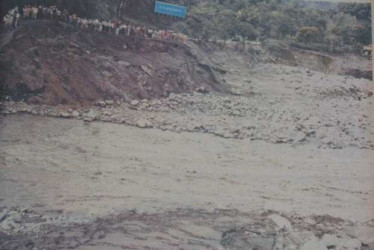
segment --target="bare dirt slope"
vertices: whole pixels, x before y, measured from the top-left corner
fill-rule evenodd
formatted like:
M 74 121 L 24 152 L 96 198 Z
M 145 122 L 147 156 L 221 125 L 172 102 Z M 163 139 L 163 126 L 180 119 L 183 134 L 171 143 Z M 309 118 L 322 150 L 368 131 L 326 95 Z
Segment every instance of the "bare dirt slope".
M 196 58 L 185 44 L 165 41 L 149 40 L 134 37 L 116 36 L 112 34 L 79 30 L 64 23 L 43 20 L 39 21 L 26 21 L 15 31 L 0 34 L 5 42 L 2 45 L 3 55 L 1 59 L 2 68 L 0 72 L 1 97 L 10 96 L 17 101 L 23 99 L 32 103 L 57 105 L 58 104 L 88 104 L 101 99 L 127 100 L 134 98 L 154 98 L 166 96 L 171 92 L 175 93 L 190 92 L 202 87 L 208 90 L 219 90 L 223 88 L 212 75 L 211 69 L 201 66 Z
M 265 47 L 266 61 L 270 61 L 286 65 L 306 68 L 330 74 L 352 76 L 356 78 L 363 78 L 371 80 L 373 79 L 371 57 L 363 56 L 356 53 L 330 53 L 319 51 L 309 50 L 277 45 L 278 44 L 270 44 Z

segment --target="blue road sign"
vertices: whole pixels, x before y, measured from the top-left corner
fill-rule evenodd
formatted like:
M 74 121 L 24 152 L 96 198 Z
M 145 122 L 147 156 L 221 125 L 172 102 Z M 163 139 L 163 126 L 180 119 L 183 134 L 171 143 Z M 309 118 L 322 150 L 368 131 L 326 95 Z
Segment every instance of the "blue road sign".
M 164 14 L 172 16 L 180 17 L 181 18 L 185 18 L 187 13 L 187 8 L 183 6 L 166 3 L 158 1 L 156 1 L 155 8 L 155 12 L 157 13 Z

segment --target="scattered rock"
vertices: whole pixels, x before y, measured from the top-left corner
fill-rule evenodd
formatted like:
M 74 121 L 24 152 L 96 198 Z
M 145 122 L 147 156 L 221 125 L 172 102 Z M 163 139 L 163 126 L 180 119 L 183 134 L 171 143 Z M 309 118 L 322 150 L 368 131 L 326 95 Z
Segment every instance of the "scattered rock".
M 236 116 L 240 116 L 241 114 L 242 113 L 238 110 L 233 110 L 232 113 L 232 115 Z
M 141 69 L 145 72 L 150 76 L 154 75 L 153 74 L 152 70 L 147 66 L 145 65 L 141 65 Z
M 240 90 L 232 89 L 231 92 L 231 94 L 238 96 L 242 95 L 241 94 Z
M 325 244 L 325 246 L 328 248 L 336 247 L 341 241 L 341 239 L 339 239 L 336 235 L 326 234 L 322 237 L 321 241 Z
M 309 241 L 303 245 L 300 249 L 301 250 L 328 250 L 328 249 L 323 242 L 322 242 L 318 240 L 314 239 L 314 240 Z
M 106 105 L 107 104 L 103 101 L 100 101 L 96 102 L 96 105 L 100 107 L 105 107 Z
M 113 113 L 110 111 L 109 110 L 105 110 L 103 113 L 103 115 L 108 116 L 112 116 Z
M 282 230 L 286 230 L 288 231 L 292 230 L 292 227 L 290 222 L 285 218 L 277 214 L 271 214 L 273 215 L 269 215 L 268 217 L 271 221 L 275 223 L 278 228 Z
M 144 119 L 139 119 L 136 124 L 136 126 L 137 126 L 141 128 L 148 128 L 152 127 L 152 125 L 148 120 Z
M 200 87 L 195 89 L 196 92 L 204 94 L 209 93 L 209 91 L 204 87 Z
M 6 209 L 4 209 L 0 214 L 0 223 L 5 220 L 8 216 L 9 211 Z
M 66 118 L 70 118 L 72 116 L 67 112 L 61 112 L 60 115 L 60 117 Z
M 75 109 L 72 113 L 72 115 L 74 118 L 78 118 L 80 115 L 80 113 L 76 110 Z
M 293 241 L 281 234 L 279 234 L 276 238 L 275 243 L 272 249 L 273 250 L 285 250 L 283 249 L 292 250 L 296 250 L 298 249 L 296 244 Z
M 338 249 L 355 250 L 360 250 L 362 249 L 362 245 L 361 241 L 360 241 L 357 239 L 350 239 L 343 242 L 339 247 L 338 245 Z
M 297 142 L 304 142 L 306 140 L 306 136 L 305 133 L 304 133 L 300 131 L 299 132 L 298 131 L 294 137 L 294 141 Z
M 106 105 L 113 106 L 115 102 L 112 100 L 106 100 L 105 103 Z
M 94 121 L 96 118 L 97 120 L 98 114 L 99 116 L 98 112 L 92 109 L 89 112 L 84 115 L 84 121 L 89 121 L 87 122 Z
M 2 221 L 4 222 L 0 224 L 0 228 L 5 231 L 9 231 L 16 230 L 19 226 L 12 220 L 8 220 L 8 219 L 4 221 Z
M 334 144 L 331 138 L 327 137 L 323 139 L 322 138 L 322 143 L 325 144 L 330 145 Z
M 364 226 L 359 226 L 359 227 L 355 229 L 355 234 L 356 234 L 358 239 L 364 244 L 369 245 L 374 245 L 374 227 Z M 1 222 L 1 218 L 0 220 Z
M 201 238 L 209 239 L 220 240 L 222 235 L 221 233 L 209 227 L 199 226 L 194 224 L 187 221 L 182 223 L 177 227 L 180 229 L 190 234 L 198 237 Z
M 132 100 L 131 103 L 132 106 L 136 106 L 139 105 L 140 102 L 137 100 Z
M 16 211 L 11 211 L 8 214 L 8 216 L 7 220 L 11 220 L 16 223 L 20 223 L 22 219 L 22 216 Z
M 238 230 L 234 229 L 223 233 L 221 243 L 226 249 L 273 249 L 275 242 L 274 236 L 270 233 L 261 234 L 243 229 Z
M 127 67 L 131 65 L 129 62 L 123 61 L 118 61 L 118 65 L 119 63 L 122 67 L 123 66 Z

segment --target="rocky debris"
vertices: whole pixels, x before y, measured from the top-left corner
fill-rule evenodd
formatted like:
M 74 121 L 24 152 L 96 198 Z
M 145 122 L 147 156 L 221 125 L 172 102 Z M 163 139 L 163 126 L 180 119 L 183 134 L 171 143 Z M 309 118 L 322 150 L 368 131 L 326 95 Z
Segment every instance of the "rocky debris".
M 354 235 L 365 245 L 374 248 L 374 225 L 371 226 L 367 225 L 360 225 L 356 227 L 354 231 Z
M 116 103 L 112 100 L 106 100 L 105 103 L 106 106 L 112 106 Z
M 289 231 L 292 230 L 292 227 L 290 222 L 285 218 L 281 216 L 276 214 L 273 214 L 268 216 L 268 218 L 274 223 L 275 223 L 278 229 L 283 230 Z
M 99 113 L 95 110 L 94 109 L 90 109 L 89 112 L 83 114 L 83 120 L 87 122 L 91 122 L 95 120 L 99 117 Z
M 23 231 L 27 231 L 31 230 L 34 231 L 38 231 L 41 224 L 45 222 L 45 220 L 43 220 L 41 215 L 34 213 L 31 209 L 27 208 L 9 208 L 11 209 L 4 208 L 0 213 L 0 232 L 11 234 L 15 234 Z M 1 243 L 1 236 L 0 241 Z
M 342 239 L 339 239 L 336 235 L 327 234 L 323 235 L 323 236 L 321 240 L 325 245 L 328 249 L 335 248 L 338 246 Z
M 360 250 L 362 249 L 362 245 L 361 241 L 360 241 L 357 239 L 350 239 L 345 241 L 337 247 L 339 248 L 337 249 L 343 249 L 356 250 Z
M 319 241 L 321 240 L 314 239 L 314 240 L 309 241 L 303 245 L 300 249 L 301 250 L 328 250 L 328 249 L 323 242 Z
M 361 240 L 357 239 L 353 239 L 338 237 L 336 235 L 326 234 L 322 236 L 321 242 L 329 249 L 341 249 L 358 250 L 362 249 L 362 244 Z
M 230 113 L 235 116 L 240 116 L 241 114 L 239 110 L 234 110 Z
M 135 106 L 139 105 L 140 101 L 139 103 L 139 100 L 132 100 L 131 103 L 132 106 Z
M 111 100 L 107 100 L 103 101 L 98 101 L 94 104 L 96 104 L 96 106 L 103 108 L 107 107 L 111 107 L 115 105 L 116 103 L 115 101 Z
M 326 87 L 319 90 L 317 90 L 317 92 L 321 98 L 325 99 L 329 99 L 338 97 L 345 98 L 343 97 L 350 98 L 361 101 L 363 99 L 369 98 L 373 96 L 373 92 L 369 90 L 365 89 L 362 89 L 354 85 L 346 86 L 332 86 L 326 89 Z
M 307 139 L 307 135 L 303 132 L 298 132 L 294 135 L 293 140 L 293 141 L 301 143 L 301 142 L 305 142 Z
M 233 229 L 223 233 L 221 243 L 222 246 L 228 249 L 272 249 L 275 243 L 275 237 L 274 233 L 268 232 L 258 232 L 250 230 L 240 229 Z
M 98 101 L 94 110 L 98 113 L 91 118 L 87 116 L 86 111 L 77 110 L 80 115 L 69 112 L 61 115 L 61 111 L 67 109 L 43 105 L 32 105 L 21 102 L 5 101 L 2 105 L 1 113 L 5 114 L 26 113 L 37 115 L 59 117 L 72 117 L 88 121 L 97 120 L 108 122 L 121 123 L 137 126 L 138 119 L 152 120 L 152 127 L 178 132 L 192 132 L 209 133 L 225 138 L 260 140 L 280 144 L 314 144 L 319 147 L 337 149 L 354 146 L 359 148 L 374 149 L 374 134 L 369 113 L 373 96 L 363 97 L 361 93 L 370 93 L 369 81 L 349 78 L 350 84 L 340 82 L 348 80 L 339 76 L 328 76 L 315 72 L 314 76 L 319 80 L 310 86 L 303 81 L 297 82 L 298 94 L 290 98 L 280 95 L 273 96 L 258 91 L 258 95 L 248 97 L 240 95 L 236 96 L 211 93 L 176 94 L 170 93 L 168 97 L 156 99 L 134 99 L 129 103 L 123 103 L 110 100 Z M 286 68 L 279 66 L 260 65 L 260 75 L 264 74 L 267 78 L 273 70 L 284 72 L 293 72 L 289 77 L 293 74 L 299 74 L 302 81 L 306 71 L 297 71 L 293 68 Z M 321 92 L 345 87 L 344 93 L 352 92 L 356 96 L 361 96 L 361 100 L 340 95 L 332 95 L 327 99 L 322 97 Z M 250 82 L 255 86 L 257 79 Z M 289 95 L 289 89 L 285 92 Z M 304 92 L 308 89 L 312 92 Z
M 77 118 L 81 115 L 80 114 L 79 111 L 75 110 L 72 112 L 72 117 Z
M 315 74 L 311 71 L 309 70 L 307 70 L 306 74 L 307 72 L 307 76 L 311 77 L 312 76 Z
M 149 75 L 149 76 L 153 76 L 153 74 L 152 70 L 149 66 L 145 65 L 141 65 L 141 69 Z
M 103 107 L 107 106 L 106 105 L 105 101 L 97 101 L 96 104 L 96 106 Z
M 180 95 L 172 94 L 167 98 L 152 100 L 134 100 L 129 104 L 116 105 L 116 102 L 109 101 L 108 105 L 104 102 L 90 111 L 70 110 L 72 112 L 60 111 L 65 109 L 46 105 L 40 106 L 14 102 L 3 102 L 1 113 L 6 114 L 12 114 L 20 112 L 36 115 L 82 119 L 89 121 L 97 120 L 106 122 L 123 123 L 130 125 L 136 125 L 139 119 L 152 120 L 152 127 L 179 132 L 197 132 L 213 134 L 225 138 L 261 140 L 279 144 L 298 144 L 317 143 L 319 147 L 325 147 L 337 149 L 349 146 L 356 146 L 362 148 L 374 148 L 371 135 L 369 116 L 357 114 L 357 124 L 353 123 L 352 113 L 348 112 L 350 118 L 340 118 L 334 114 L 321 119 L 319 112 L 306 114 L 293 111 L 286 113 L 273 108 L 275 101 L 269 101 L 269 108 L 265 105 L 259 106 L 250 102 L 258 102 L 254 98 L 248 99 L 241 97 L 237 97 L 233 100 L 225 96 L 205 95 L 196 94 L 192 95 Z M 269 119 L 276 120 L 269 123 Z M 168 121 L 166 125 L 163 121 Z M 343 122 L 337 122 L 342 119 Z
M 121 60 L 117 62 L 119 65 L 127 67 L 131 65 L 129 62 L 123 61 L 122 62 Z M 124 45 L 124 49 L 127 49 L 127 47 L 128 46 Z
M 71 114 L 68 112 L 64 112 L 64 111 L 60 113 L 60 117 L 65 118 L 71 118 Z
M 337 229 L 337 224 L 333 230 L 344 236 L 337 245 L 331 234 L 318 239 L 314 234 L 325 230 L 315 228 L 313 234 L 313 228 L 298 219 L 300 217 L 288 217 L 294 226 L 290 231 L 279 231 L 279 226 L 274 223 L 268 223 L 270 217 L 280 216 L 276 214 L 269 215 L 263 214 L 242 214 L 235 210 L 216 210 L 212 212 L 180 209 L 158 214 L 137 213 L 135 210 L 112 215 L 91 221 L 65 216 L 60 212 L 47 213 L 42 215 L 34 212 L 30 209 L 23 209 L 14 208 L 1 210 L 0 215 L 7 214 L 4 221 L 0 221 L 0 239 L 2 249 L 10 249 L 10 244 L 22 245 L 26 236 L 31 245 L 39 249 L 50 248 L 74 248 L 78 246 L 102 246 L 108 243 L 113 243 L 111 235 L 115 233 L 116 239 L 125 239 L 116 243 L 124 248 L 134 239 L 147 236 L 147 240 L 137 242 L 137 246 L 145 249 L 152 248 L 153 242 L 157 242 L 160 248 L 169 249 L 177 245 L 187 248 L 238 249 L 272 249 L 277 250 L 290 249 L 309 249 L 313 250 L 324 249 L 358 249 L 360 245 L 358 239 L 348 239 L 345 232 Z M 102 172 L 95 172 L 94 175 L 101 176 Z M 329 248 L 324 240 L 330 241 Z M 119 230 L 124 227 L 127 230 Z
M 206 94 L 210 92 L 209 91 L 207 88 L 203 87 L 198 87 L 200 88 L 196 88 L 195 91 L 198 93 Z
M 152 127 L 152 123 L 149 121 L 145 119 L 140 119 L 136 122 L 136 126 L 140 128 L 150 128 Z
M 0 213 L 0 223 L 5 220 L 8 216 L 9 211 L 7 209 L 3 209 Z
M 267 216 L 267 220 L 271 219 L 272 223 L 266 223 L 267 227 L 261 228 L 251 225 L 240 228 L 236 228 L 225 231 L 222 235 L 222 240 L 221 244 L 228 249 L 289 249 L 318 250 L 337 249 L 341 250 L 354 249 L 363 249 L 361 241 L 356 238 L 350 238 L 351 230 L 347 228 L 347 231 L 341 230 L 343 227 L 339 226 L 340 223 L 334 223 L 327 226 L 315 228 L 309 225 L 309 220 L 313 225 L 316 221 L 311 217 L 305 218 L 302 222 L 298 219 L 290 217 L 290 219 L 286 219 L 286 218 L 277 214 L 272 214 Z M 325 233 L 321 238 L 315 236 L 325 232 L 331 231 L 337 232 L 337 235 Z M 294 227 L 291 226 L 291 221 L 294 225 Z

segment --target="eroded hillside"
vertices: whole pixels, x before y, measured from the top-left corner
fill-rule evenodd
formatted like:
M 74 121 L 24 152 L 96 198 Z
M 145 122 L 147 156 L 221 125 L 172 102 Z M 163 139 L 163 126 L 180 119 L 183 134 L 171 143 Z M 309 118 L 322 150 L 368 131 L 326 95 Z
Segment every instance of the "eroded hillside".
M 3 56 L 0 63 L 4 66 L 0 72 L 0 84 L 2 91 L 2 97 L 10 96 L 15 100 L 25 100 L 31 103 L 58 105 L 59 104 L 84 104 L 103 99 L 121 100 L 151 98 L 167 96 L 171 93 L 191 92 L 198 89 L 211 90 L 221 90 L 222 86 L 214 74 L 213 70 L 210 66 L 200 62 L 187 46 L 182 43 L 146 39 L 87 31 L 78 30 L 67 24 L 43 20 L 45 21 L 25 22 L 22 27 L 3 36 L 2 43 Z

